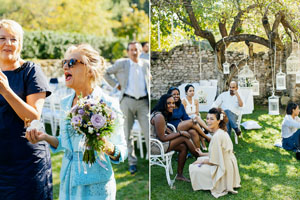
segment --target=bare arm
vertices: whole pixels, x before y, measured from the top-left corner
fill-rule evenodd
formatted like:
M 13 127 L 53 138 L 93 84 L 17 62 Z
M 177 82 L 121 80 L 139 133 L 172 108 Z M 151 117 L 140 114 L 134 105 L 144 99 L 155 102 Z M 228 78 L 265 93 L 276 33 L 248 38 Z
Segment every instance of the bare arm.
M 56 137 L 49 135 L 46 133 L 37 131 L 36 129 L 32 129 L 34 130 L 27 131 L 25 136 L 27 140 L 31 142 L 33 144 L 37 143 L 37 142 L 45 140 L 47 142 L 52 146 L 55 148 L 57 148 L 59 143 L 58 139 Z
M 182 135 L 188 138 L 190 138 L 190 135 L 185 131 L 180 131 L 176 133 L 169 131 L 168 130 L 169 134 L 166 135 L 165 132 L 165 120 L 162 114 L 158 114 L 154 117 L 153 118 L 151 123 L 154 124 L 158 138 L 163 142 L 169 141 Z
M 237 96 L 239 107 L 243 107 L 243 102 L 238 92 L 236 90 L 235 92 L 236 97 Z
M 186 109 L 187 104 L 184 98 L 182 101 L 182 103 L 186 111 Z
M 199 113 L 199 103 L 197 99 L 194 100 L 196 108 L 195 114 L 198 116 L 200 116 Z
M 25 119 L 29 119 L 29 121 L 31 121 L 35 119 L 40 119 L 42 109 L 46 95 L 46 92 L 37 93 L 29 95 L 26 98 L 26 102 L 24 101 L 10 88 L 7 77 L 5 75 L 1 70 L 0 72 L 0 93 L 5 99 L 13 109 L 20 118 L 24 121 Z

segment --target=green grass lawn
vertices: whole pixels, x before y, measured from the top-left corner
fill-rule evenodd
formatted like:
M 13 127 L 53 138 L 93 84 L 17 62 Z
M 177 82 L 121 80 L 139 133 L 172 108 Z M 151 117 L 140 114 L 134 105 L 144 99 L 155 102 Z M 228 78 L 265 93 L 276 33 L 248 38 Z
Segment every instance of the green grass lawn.
M 255 200 L 259 199 L 274 200 L 300 200 L 300 161 L 296 160 L 294 152 L 289 152 L 274 146 L 275 141 L 280 141 L 281 137 L 281 124 L 285 112 L 281 110 L 282 115 L 274 116 L 268 115 L 267 107 L 260 106 L 256 106 L 253 114 L 247 115 L 243 115 L 242 122 L 250 120 L 258 121 L 263 128 L 258 130 L 242 130 L 243 138 L 239 138 L 239 144 L 234 144 L 234 149 L 237 159 L 239 167 L 241 179 L 241 187 L 236 195 L 230 194 L 218 199 L 228 199 L 233 200 L 237 199 L 246 200 L 252 199 Z M 164 168 L 156 166 L 151 166 L 151 200 L 157 200 L 174 199 L 174 200 L 197 199 L 215 199 L 210 193 L 210 191 L 193 191 L 190 183 L 176 181 L 174 185 L 176 189 L 170 189 L 166 180 Z M 184 175 L 189 177 L 188 167 L 196 158 L 189 158 L 185 164 Z M 172 175 L 172 180 L 177 172 L 177 164 L 176 160 L 177 155 L 173 155 L 172 164 L 175 174 Z M 206 114 L 202 113 L 202 119 L 206 118 Z M 234 141 L 232 136 L 233 144 Z
M 114 163 L 113 166 L 117 185 L 117 195 L 116 199 L 121 200 L 130 200 L 134 199 L 145 200 L 149 198 L 149 161 L 139 157 L 139 150 L 135 150 L 138 157 L 138 172 L 132 176 L 128 171 L 128 164 L 127 159 L 124 163 L 116 165 Z M 52 162 L 53 180 L 53 194 L 55 200 L 58 200 L 59 194 L 59 187 L 60 181 L 59 176 L 61 165 L 61 160 L 63 156 L 63 153 L 56 154 L 52 154 L 51 157 Z M 144 152 L 146 152 L 146 149 L 144 145 Z

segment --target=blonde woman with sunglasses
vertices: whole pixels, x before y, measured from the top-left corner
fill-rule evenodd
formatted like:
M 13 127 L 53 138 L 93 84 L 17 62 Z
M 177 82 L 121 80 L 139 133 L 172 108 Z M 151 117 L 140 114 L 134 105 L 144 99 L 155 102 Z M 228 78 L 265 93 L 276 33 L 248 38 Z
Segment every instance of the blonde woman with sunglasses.
M 97 85 L 101 78 L 105 68 L 104 64 L 104 60 L 97 51 L 87 44 L 81 44 L 81 45 L 69 47 L 62 62 L 62 66 L 64 70 L 65 80 L 66 86 L 73 89 L 75 92 L 61 101 L 61 111 L 62 109 L 60 124 L 60 135 L 56 137 L 48 135 L 45 133 L 34 130 L 27 132 L 26 137 L 30 142 L 35 143 L 42 141 L 48 142 L 51 146 L 51 150 L 55 153 L 60 151 L 64 151 L 64 156 L 62 162 L 60 177 L 61 178 L 59 200 L 96 200 L 100 199 L 113 200 L 116 196 L 116 185 L 111 163 L 117 164 L 124 161 L 127 157 L 127 147 L 124 135 L 123 126 L 123 118 L 119 106 L 118 100 L 110 97 L 101 90 Z M 77 102 L 79 94 L 83 97 L 89 96 L 97 99 L 99 98 L 118 113 L 116 118 L 117 124 L 111 137 L 104 140 L 105 152 L 104 153 L 105 160 L 100 161 L 101 163 L 97 162 L 89 166 L 82 162 L 83 156 L 82 151 L 79 144 L 83 136 L 76 133 L 66 115 Z

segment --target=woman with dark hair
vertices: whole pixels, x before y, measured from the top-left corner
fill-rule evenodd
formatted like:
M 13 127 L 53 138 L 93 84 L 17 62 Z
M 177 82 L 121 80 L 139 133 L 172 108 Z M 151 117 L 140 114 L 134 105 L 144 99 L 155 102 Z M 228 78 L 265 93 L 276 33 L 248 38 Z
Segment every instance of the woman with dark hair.
M 212 195 L 216 198 L 226 195 L 229 192 L 235 194 L 238 192 L 233 189 L 240 187 L 240 177 L 236 158 L 233 152 L 233 145 L 231 140 L 227 132 L 226 123 L 228 122 L 228 118 L 223 110 L 219 108 L 213 108 L 209 110 L 207 117 L 207 123 L 208 127 L 212 130 L 212 135 L 211 141 L 209 145 L 209 153 L 206 154 L 206 156 L 199 158 L 194 163 L 189 166 L 189 171 L 191 179 L 192 185 L 193 190 L 210 190 Z
M 210 141 L 210 137 L 207 136 L 203 131 L 197 122 L 196 118 L 192 119 L 188 116 L 180 99 L 180 94 L 179 89 L 175 87 L 171 87 L 168 91 L 168 94 L 170 94 L 173 96 L 175 103 L 175 108 L 174 108 L 172 116 L 168 122 L 169 123 L 175 126 L 178 131 L 187 131 L 191 134 L 191 138 L 193 142 L 197 148 L 200 148 L 200 137 L 204 137 L 208 141 Z
M 281 135 L 282 133 L 282 147 L 287 150 L 290 150 L 295 151 L 300 148 L 300 129 L 299 131 L 300 125 L 300 118 L 298 117 L 299 113 L 299 107 L 296 103 L 292 102 L 289 102 L 287 106 L 286 111 L 286 115 L 283 121 L 282 126 Z
M 195 157 L 198 157 L 204 155 L 200 149 L 196 148 L 194 144 L 190 140 L 190 134 L 186 131 L 179 131 L 175 133 L 168 129 L 166 123 L 169 118 L 172 117 L 172 113 L 175 106 L 175 102 L 173 97 L 169 94 L 164 94 L 166 95 L 162 95 L 159 101 L 152 111 L 150 122 L 151 122 L 151 137 L 159 140 L 163 143 L 164 151 L 167 152 L 174 150 L 179 152 L 178 160 L 177 175 L 176 179 L 188 182 L 191 180 L 183 176 L 183 170 L 186 159 L 188 149 Z M 159 154 L 159 148 L 153 145 L 151 148 L 151 154 Z
M 202 127 L 209 132 L 210 132 L 210 130 L 207 126 L 206 124 L 201 118 L 199 111 L 199 102 L 198 100 L 194 98 L 195 90 L 194 86 L 192 84 L 187 84 L 185 87 L 185 91 L 186 95 L 187 96 L 182 99 L 182 103 L 188 116 L 192 119 L 195 119 L 201 127 Z M 203 137 L 200 137 L 203 150 L 207 150 L 205 142 Z

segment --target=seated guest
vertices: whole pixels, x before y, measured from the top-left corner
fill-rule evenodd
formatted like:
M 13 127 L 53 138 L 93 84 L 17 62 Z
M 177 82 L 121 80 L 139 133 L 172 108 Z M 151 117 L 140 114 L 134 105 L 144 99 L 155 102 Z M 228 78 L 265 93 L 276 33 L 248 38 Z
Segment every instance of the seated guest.
M 216 100 L 212 105 L 212 109 L 214 107 L 221 107 L 225 112 L 229 120 L 227 124 L 227 130 L 229 135 L 231 135 L 231 129 L 235 129 L 234 130 L 239 137 L 241 135 L 241 131 L 238 126 L 237 121 L 240 110 L 243 106 L 243 102 L 238 92 L 237 93 L 238 88 L 238 84 L 234 81 L 230 82 L 229 90 L 220 94 Z
M 199 112 L 199 103 L 197 99 L 194 98 L 193 99 L 195 90 L 193 85 L 189 84 L 188 83 L 185 87 L 186 97 L 185 96 L 182 100 L 182 103 L 188 116 L 193 119 L 196 119 L 200 126 L 207 130 L 209 130 L 209 129 L 205 123 L 201 118 Z M 206 145 L 203 138 L 201 140 L 202 146 L 204 150 L 207 150 Z
M 200 137 L 204 137 L 208 141 L 210 141 L 210 137 L 208 137 L 197 123 L 197 121 L 195 118 L 193 119 L 190 118 L 185 111 L 183 104 L 181 102 L 179 89 L 174 87 L 172 87 L 168 90 L 168 94 L 170 94 L 173 96 L 175 103 L 175 108 L 173 111 L 172 117 L 167 122 L 175 126 L 175 128 L 179 131 L 187 131 L 191 129 L 192 130 L 188 132 L 191 134 L 191 138 L 197 148 L 200 148 Z
M 225 113 L 219 108 L 213 108 L 209 110 L 207 117 L 207 123 L 209 127 L 212 131 L 212 135 L 211 141 L 209 145 L 209 153 L 201 153 L 207 155 L 199 158 L 194 163 L 189 166 L 189 172 L 191 180 L 193 190 L 210 190 L 212 195 L 216 198 L 226 195 L 229 192 L 235 194 L 238 192 L 233 189 L 240 187 L 240 178 L 239 171 L 236 158 L 233 152 L 233 145 L 231 140 L 229 136 L 226 131 L 226 124 L 228 120 Z
M 168 152 L 173 150 L 179 152 L 178 160 L 177 175 L 176 179 L 179 180 L 190 182 L 190 180 L 183 176 L 183 170 L 187 155 L 188 149 L 195 157 L 199 157 L 203 154 L 199 148 L 198 150 L 190 140 L 190 134 L 186 131 L 179 131 L 176 133 L 167 128 L 166 122 L 172 117 L 172 114 L 175 107 L 175 102 L 173 97 L 169 94 L 164 94 L 160 99 L 156 106 L 155 106 L 151 112 L 151 117 L 150 121 L 151 125 L 151 137 L 160 140 L 163 144 L 164 152 Z M 151 154 L 158 154 L 160 150 L 154 144 L 151 148 Z
M 281 133 L 282 135 L 282 147 L 287 150 L 290 150 L 295 151 L 300 148 L 300 118 L 298 117 L 299 113 L 299 107 L 296 103 L 292 102 L 290 102 L 287 106 L 286 111 L 286 115 L 283 120 Z

